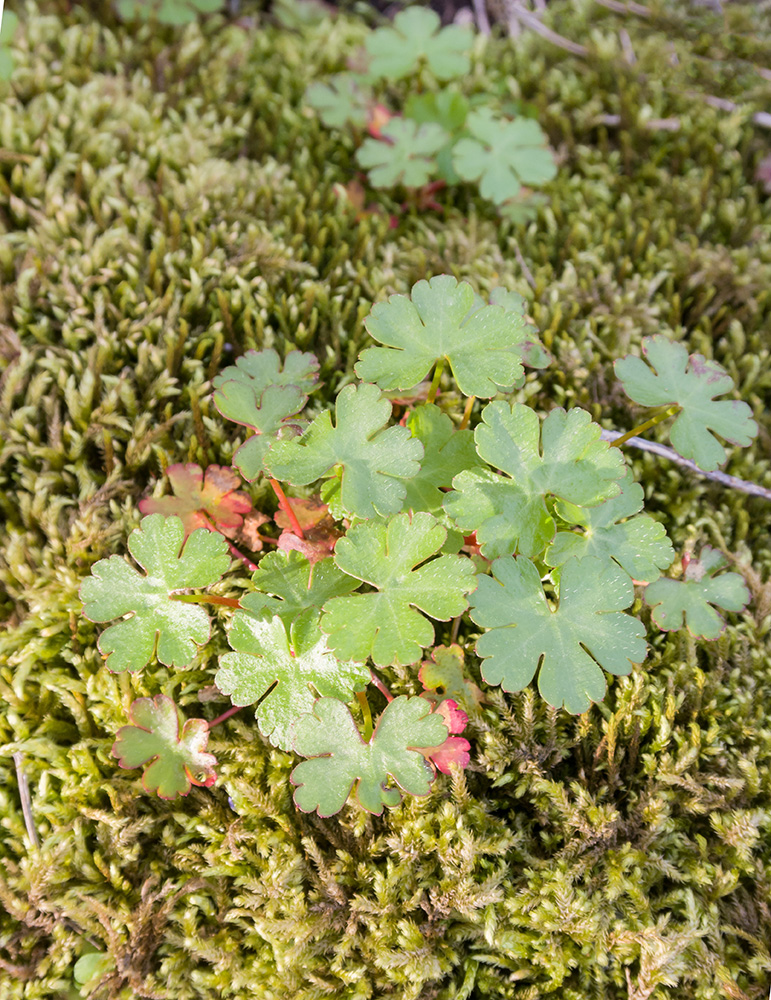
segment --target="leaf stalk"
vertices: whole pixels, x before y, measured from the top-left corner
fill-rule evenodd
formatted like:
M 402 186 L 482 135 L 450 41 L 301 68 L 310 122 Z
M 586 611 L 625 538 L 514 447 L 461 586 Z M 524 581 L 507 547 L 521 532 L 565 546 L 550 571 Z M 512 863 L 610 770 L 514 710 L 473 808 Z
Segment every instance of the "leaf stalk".
M 436 364 L 432 381 L 428 393 L 426 402 L 429 404 L 434 403 L 438 394 L 439 385 L 445 366 L 445 358 L 440 358 Z
M 234 598 L 229 598 L 217 595 L 186 595 L 172 594 L 169 599 L 180 601 L 187 603 L 206 604 L 211 604 L 240 609 L 241 606 L 238 600 Z
M 644 432 L 652 427 L 677 414 L 683 409 L 680 405 L 676 405 L 668 407 L 656 414 L 647 421 L 635 427 L 614 440 L 611 444 L 611 447 L 620 447 L 630 439 Z
M 363 739 L 365 743 L 369 743 L 373 734 L 373 725 L 371 711 L 365 691 L 356 692 L 357 698 L 362 709 L 364 720 L 364 730 Z

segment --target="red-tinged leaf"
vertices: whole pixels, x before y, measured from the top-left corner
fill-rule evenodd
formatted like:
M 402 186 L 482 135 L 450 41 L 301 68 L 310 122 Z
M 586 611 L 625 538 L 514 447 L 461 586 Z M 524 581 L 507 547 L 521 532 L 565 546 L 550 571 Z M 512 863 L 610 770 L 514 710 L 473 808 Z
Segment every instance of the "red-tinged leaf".
M 304 538 L 300 538 L 294 531 L 288 514 L 282 510 L 278 510 L 275 516 L 276 523 L 283 529 L 277 543 L 279 549 L 286 551 L 298 551 L 313 564 L 329 556 L 334 552 L 335 544 L 343 533 L 337 526 L 329 511 L 329 507 L 317 497 L 306 499 L 291 498 L 290 502 L 294 513 L 304 533 Z
M 252 510 L 244 516 L 243 523 L 238 532 L 237 536 L 237 541 L 242 544 L 252 552 L 257 552 L 262 551 L 264 542 L 259 529 L 266 523 L 270 521 L 270 517 L 256 510 Z
M 139 698 L 132 703 L 129 714 L 131 724 L 120 728 L 111 752 L 123 769 L 144 766 L 143 785 L 149 793 L 157 791 L 160 798 L 169 799 L 188 794 L 192 785 L 209 787 L 217 780 L 213 768 L 218 763 L 212 754 L 205 752 L 209 733 L 207 721 L 200 719 L 186 720 L 172 699 L 164 695 L 158 695 L 154 698 Z
M 454 644 L 448 647 L 440 646 L 435 648 L 431 655 L 431 660 L 424 661 L 419 672 L 419 678 L 424 687 L 424 693 L 435 700 L 450 699 L 462 709 L 472 710 L 482 702 L 484 695 L 477 685 L 470 680 L 464 672 L 465 656 L 461 646 Z M 452 732 L 461 732 L 463 728 L 448 730 Z
M 369 120 L 367 128 L 369 133 L 373 138 L 382 139 L 382 128 L 394 117 L 384 105 L 380 104 L 376 104 L 370 111 Z
M 431 761 L 440 772 L 447 774 L 451 773 L 451 764 L 456 764 L 462 768 L 468 767 L 470 757 L 470 744 L 467 740 L 456 735 L 449 735 L 445 741 L 440 746 L 423 752 L 427 759 Z M 468 717 L 452 699 L 447 699 L 433 709 L 436 714 L 441 715 L 450 734 L 457 734 L 463 732 L 468 721 Z
M 160 498 L 146 498 L 140 501 L 139 507 L 143 514 L 159 513 L 178 516 L 183 522 L 186 536 L 201 527 L 218 531 L 227 536 L 231 536 L 242 526 L 244 514 L 251 510 L 252 504 L 248 496 L 236 489 L 241 485 L 241 479 L 233 468 L 211 465 L 205 471 L 193 462 L 170 465 L 166 470 L 174 495 Z

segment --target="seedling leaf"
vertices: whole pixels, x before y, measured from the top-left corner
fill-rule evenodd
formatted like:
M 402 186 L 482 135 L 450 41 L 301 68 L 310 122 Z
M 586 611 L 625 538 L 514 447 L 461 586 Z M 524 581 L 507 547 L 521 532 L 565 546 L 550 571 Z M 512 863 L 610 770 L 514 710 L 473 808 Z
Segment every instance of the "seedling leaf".
M 335 561 L 344 572 L 373 586 L 377 592 L 334 598 L 325 604 L 321 629 L 328 634 L 329 647 L 342 659 L 364 661 L 370 656 L 377 665 L 416 663 L 420 659 L 423 647 L 432 645 L 434 637 L 434 627 L 417 609 L 437 620 L 447 620 L 463 612 L 467 606 L 465 595 L 476 587 L 472 561 L 463 556 L 445 555 L 427 562 L 444 544 L 447 532 L 432 515 L 403 513 L 390 518 L 387 522 L 364 522 L 352 527 L 336 546 Z
M 555 496 L 581 506 L 592 506 L 620 493 L 619 481 L 625 474 L 623 455 L 600 439 L 601 427 L 591 422 L 588 412 L 577 408 L 566 411 L 558 407 L 549 413 L 540 429 L 538 415 L 528 405 L 499 401 L 488 404 L 482 412 L 482 421 L 474 431 L 479 456 L 503 471 L 506 476 L 483 470 L 461 472 L 453 481 L 454 491 L 445 498 L 444 508 L 463 532 L 475 531 L 483 556 L 493 558 L 519 552 L 529 557 L 537 556 L 554 537 L 555 523 L 545 503 L 546 496 Z
M 422 381 L 437 361 L 447 359 L 459 388 L 464 395 L 488 398 L 511 387 L 524 373 L 518 347 L 529 335 L 531 328 L 520 313 L 492 305 L 475 308 L 475 296 L 471 286 L 447 274 L 418 282 L 412 289 L 411 296 L 393 295 L 386 302 L 375 304 L 365 324 L 370 335 L 386 347 L 372 347 L 363 351 L 354 369 L 360 378 L 377 383 L 384 390 L 407 389 Z
M 464 76 L 470 71 L 469 51 L 472 43 L 472 34 L 468 29 L 455 25 L 442 28 L 439 16 L 430 8 L 412 7 L 397 13 L 392 26 L 379 28 L 368 36 L 365 45 L 370 58 L 369 71 L 372 76 L 397 80 L 416 71 L 424 60 L 436 78 L 442 81 Z
M 644 592 L 645 602 L 651 607 L 653 619 L 660 628 L 667 631 L 679 629 L 684 625 L 693 636 L 711 640 L 718 638 L 725 627 L 725 620 L 716 612 L 715 607 L 732 612 L 742 611 L 751 597 L 741 576 L 735 572 L 716 575 L 726 564 L 724 557 L 708 545 L 702 550 L 700 559 L 691 561 L 686 568 L 683 580 L 662 578 L 649 585 Z
M 439 746 L 430 750 L 424 750 L 424 756 L 433 763 L 438 770 L 445 774 L 451 774 L 451 765 L 455 764 L 462 768 L 468 767 L 470 757 L 470 743 L 466 739 L 456 735 L 448 735 L 447 739 Z M 460 709 L 453 700 L 447 699 L 434 707 L 433 711 L 444 719 L 448 734 L 458 734 L 463 732 L 468 721 L 466 713 Z
M 125 620 L 106 629 L 98 640 L 99 650 L 107 656 L 106 665 L 112 672 L 137 671 L 147 664 L 155 652 L 160 663 L 177 668 L 187 666 L 210 637 L 209 617 L 200 606 L 173 600 L 172 595 L 189 589 L 206 587 L 216 582 L 228 570 L 230 559 L 225 538 L 204 529 L 195 530 L 185 541 L 184 525 L 179 518 L 153 514 L 142 519 L 140 527 L 131 532 L 128 541 L 129 551 L 139 565 L 147 571 L 147 575 L 140 574 L 123 557 L 115 555 L 97 562 L 79 589 L 85 616 L 93 622 L 107 622 L 119 617 Z
M 547 703 L 578 715 L 603 698 L 607 687 L 601 667 L 616 675 L 629 674 L 633 664 L 644 661 L 647 649 L 642 623 L 622 612 L 635 599 L 632 581 L 617 565 L 591 557 L 568 560 L 561 573 L 559 606 L 551 610 L 537 568 L 527 559 L 521 557 L 496 559 L 492 567 L 493 577 L 482 576 L 472 602 L 471 618 L 486 629 L 475 647 L 483 661 L 481 674 L 489 685 L 500 684 L 507 693 L 521 690 L 532 680 L 541 662 L 537 685 Z
M 169 799 L 188 794 L 192 785 L 209 786 L 217 779 L 213 769 L 217 762 L 212 754 L 205 752 L 209 733 L 208 723 L 201 719 L 190 719 L 186 721 L 173 700 L 165 695 L 158 695 L 153 698 L 139 698 L 132 703 L 129 714 L 131 725 L 120 728 L 111 752 L 123 769 L 148 765 L 143 776 L 143 785 L 149 793 L 156 791 L 160 798 Z
M 382 140 L 367 138 L 356 153 L 358 164 L 369 170 L 369 180 L 373 187 L 392 187 L 398 184 L 411 188 L 420 187 L 427 183 L 436 170 L 436 155 L 449 140 L 449 134 L 436 123 L 419 124 L 411 120 L 393 117 L 381 130 Z
M 714 436 L 713 431 L 734 445 L 747 447 L 759 431 L 748 404 L 734 400 L 717 400 L 713 398 L 733 390 L 733 380 L 720 365 L 699 354 L 689 355 L 685 346 L 659 335 L 643 339 L 642 352 L 650 367 L 641 358 L 630 356 L 615 361 L 615 371 L 629 397 L 644 406 L 676 404 L 682 407 L 670 430 L 671 443 L 680 455 L 695 462 L 703 471 L 714 471 L 727 460 L 726 451 Z
M 459 176 L 467 181 L 479 181 L 481 195 L 498 206 L 519 194 L 522 185 L 540 185 L 553 179 L 557 172 L 553 154 L 546 144 L 546 135 L 535 120 L 519 116 L 513 121 L 496 117 L 490 109 L 483 108 L 469 114 L 466 125 L 473 138 L 461 138 L 455 146 L 452 163 Z
M 430 660 L 424 661 L 418 674 L 425 692 L 438 699 L 450 699 L 466 712 L 473 711 L 483 700 L 483 693 L 464 673 L 465 657 L 463 649 L 456 644 L 449 646 L 438 646 L 432 651 Z
M 322 559 L 312 565 L 303 555 L 295 551 L 280 551 L 267 554 L 262 559 L 252 578 L 258 592 L 246 594 L 240 601 L 242 607 L 254 615 L 270 614 L 279 616 L 287 626 L 301 613 L 311 608 L 318 609 L 317 619 L 323 605 L 332 598 L 346 595 L 360 586 L 360 581 L 340 570 L 331 558 Z
M 274 443 L 266 459 L 266 465 L 275 478 L 297 485 L 307 485 L 331 473 L 338 464 L 342 465 L 341 502 L 345 511 L 363 518 L 396 512 L 401 508 L 406 492 L 405 481 L 418 473 L 423 452 L 422 444 L 411 438 L 407 427 L 386 427 L 392 408 L 390 402 L 382 397 L 376 385 L 347 385 L 337 397 L 335 428 L 329 411 L 322 412 L 299 439 Z
M 338 539 L 343 533 L 336 525 L 328 506 L 317 498 L 292 498 L 291 502 L 293 511 L 303 531 L 304 538 L 300 538 L 294 531 L 289 516 L 282 510 L 276 511 L 275 522 L 283 529 L 277 543 L 279 549 L 286 551 L 297 551 L 306 557 L 311 565 L 331 555 Z
M 260 701 L 257 711 L 258 728 L 272 744 L 286 750 L 292 750 L 291 724 L 302 715 L 311 712 L 318 695 L 349 701 L 356 690 L 363 690 L 370 680 L 370 670 L 360 664 L 341 662 L 329 652 L 317 623 L 317 616 L 303 614 L 292 624 L 289 638 L 284 624 L 280 618 L 237 612 L 233 617 L 228 636 L 229 642 L 234 651 L 221 656 L 215 682 L 222 693 L 231 696 L 234 705 L 250 705 Z
M 306 91 L 305 98 L 308 104 L 316 110 L 325 125 L 335 128 L 342 128 L 349 123 L 356 127 L 365 128 L 368 122 L 371 95 L 361 89 L 359 81 L 350 73 L 342 73 L 331 77 L 327 83 L 316 82 L 310 85 Z
M 644 503 L 643 488 L 632 479 L 631 471 L 619 482 L 622 492 L 617 496 L 589 509 L 562 502 L 557 505 L 557 513 L 564 520 L 583 529 L 581 533 L 558 531 L 544 558 L 548 566 L 562 566 L 571 558 L 592 555 L 604 560 L 615 560 L 635 581 L 653 581 L 659 578 L 662 570 L 670 566 L 674 558 L 674 550 L 663 525 L 647 515 L 639 515 Z
M 414 408 L 407 421 L 407 425 L 414 437 L 422 443 L 425 455 L 418 474 L 406 483 L 406 495 L 403 505 L 404 510 L 425 511 L 435 514 L 442 513 L 442 505 L 445 495 L 441 488 L 451 486 L 454 476 L 465 469 L 481 466 L 476 450 L 472 432 L 467 430 L 455 431 L 451 418 L 432 403 Z
M 143 498 L 139 504 L 140 511 L 145 514 L 176 515 L 183 521 L 186 536 L 198 528 L 216 529 L 226 536 L 232 536 L 243 524 L 243 516 L 252 509 L 251 499 L 245 494 L 237 491 L 242 479 L 230 468 L 216 465 L 209 465 L 205 471 L 194 463 L 181 463 L 168 466 L 166 470 L 174 495 L 160 498 Z
M 296 351 L 289 351 L 282 366 L 278 353 L 273 348 L 260 351 L 250 350 L 236 360 L 235 365 L 226 368 L 212 381 L 215 389 L 221 389 L 227 382 L 235 381 L 247 386 L 258 399 L 269 386 L 285 387 L 293 386 L 302 390 L 307 396 L 317 386 L 319 362 L 313 354 Z M 246 420 L 233 419 L 237 422 L 253 426 Z
M 447 730 L 442 716 L 431 712 L 431 707 L 425 699 L 399 696 L 389 703 L 380 717 L 370 743 L 364 743 L 348 708 L 338 700 L 325 698 L 316 702 L 312 714 L 301 717 L 295 724 L 295 749 L 303 757 L 312 758 L 297 765 L 290 776 L 296 787 L 294 797 L 296 805 L 305 812 L 317 811 L 320 817 L 328 817 L 340 811 L 353 791 L 355 801 L 369 812 L 380 816 L 385 805 L 394 806 L 401 800 L 401 791 L 418 796 L 427 796 L 436 773 L 420 751 L 442 745 L 447 740 Z M 389 787 L 389 779 L 393 779 L 399 787 Z

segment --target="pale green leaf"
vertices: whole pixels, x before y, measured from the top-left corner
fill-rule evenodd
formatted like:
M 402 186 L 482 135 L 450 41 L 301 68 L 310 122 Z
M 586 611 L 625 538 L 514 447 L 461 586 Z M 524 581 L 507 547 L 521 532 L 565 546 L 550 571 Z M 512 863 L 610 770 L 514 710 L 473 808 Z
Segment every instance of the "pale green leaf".
M 451 419 L 434 404 L 425 404 L 415 408 L 408 417 L 407 425 L 413 436 L 423 444 L 425 455 L 419 473 L 406 483 L 407 492 L 403 505 L 403 510 L 425 511 L 442 516 L 442 505 L 445 495 L 441 487 L 451 487 L 454 476 L 465 469 L 478 467 L 482 464 L 477 455 L 472 432 L 468 430 L 456 431 Z
M 258 592 L 246 594 L 240 601 L 242 607 L 254 615 L 260 615 L 266 612 L 280 617 L 287 626 L 301 613 L 311 608 L 316 608 L 319 614 L 324 604 L 332 598 L 346 595 L 360 586 L 361 581 L 348 575 L 338 568 L 332 558 L 321 559 L 313 565 L 298 551 L 276 551 L 263 556 L 252 578 Z
M 356 157 L 359 164 L 369 171 L 369 179 L 373 187 L 391 187 L 400 184 L 410 188 L 421 187 L 430 180 L 436 169 L 436 155 L 447 143 L 449 136 L 437 123 L 419 124 L 411 120 L 393 117 L 381 130 L 382 139 L 367 138 L 357 152 Z
M 396 80 L 416 72 L 424 61 L 437 79 L 442 81 L 465 76 L 470 70 L 469 52 L 472 44 L 472 35 L 469 29 L 453 25 L 442 28 L 439 16 L 429 7 L 411 7 L 396 14 L 392 26 L 381 27 L 367 37 L 365 45 L 370 58 L 369 71 L 372 76 Z
M 369 117 L 369 107 L 371 96 L 368 91 L 362 89 L 361 82 L 351 73 L 341 73 L 330 78 L 327 83 L 313 82 L 305 92 L 305 101 L 318 112 L 325 125 L 335 128 L 342 128 L 349 124 L 361 128 L 366 127 Z

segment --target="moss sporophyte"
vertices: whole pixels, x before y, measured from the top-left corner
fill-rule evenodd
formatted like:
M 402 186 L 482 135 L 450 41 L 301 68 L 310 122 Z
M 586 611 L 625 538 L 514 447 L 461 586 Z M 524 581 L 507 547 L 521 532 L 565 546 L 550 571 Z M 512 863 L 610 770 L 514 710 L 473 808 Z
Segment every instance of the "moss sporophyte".
M 221 415 L 251 431 L 234 456 L 234 469 L 179 464 L 166 470 L 173 495 L 142 500 L 142 524 L 127 538 L 131 561 L 118 554 L 97 562 L 80 589 L 84 613 L 92 622 L 113 622 L 97 640 L 108 670 L 136 672 L 156 661 L 181 671 L 213 637 L 206 603 L 228 616 L 228 652 L 221 654 L 213 682 L 233 705 L 213 720 L 187 719 L 167 695 L 136 699 L 111 751 L 123 768 L 144 767 L 144 788 L 168 799 L 216 781 L 216 757 L 206 750 L 209 729 L 243 707 L 253 706 L 260 733 L 271 745 L 301 758 L 290 775 L 298 808 L 327 817 L 352 800 L 375 815 L 407 795 L 426 796 L 437 773 L 468 765 L 471 747 L 461 734 L 484 695 L 468 669 L 476 656 L 484 683 L 516 693 L 535 681 L 541 696 L 555 708 L 581 714 L 604 698 L 608 675 L 627 675 L 647 659 L 646 627 L 635 613 L 635 590 L 650 607 L 653 625 L 713 640 L 723 629 L 720 611 L 740 612 L 750 598 L 746 586 L 713 548 L 678 563 L 663 524 L 643 512 L 643 493 L 618 445 L 647 427 L 672 418 L 671 440 L 680 454 L 709 472 L 727 458 L 719 439 L 746 446 L 758 431 L 747 404 L 723 397 L 734 387 L 720 366 L 659 335 L 643 341 L 643 356 L 618 360 L 616 372 L 631 400 L 658 410 L 611 445 L 586 410 L 554 408 L 543 416 L 514 397 L 525 383 L 526 368 L 545 369 L 551 361 L 516 294 L 498 289 L 487 303 L 466 283 L 441 274 L 373 306 L 365 325 L 376 345 L 363 349 L 354 370 L 362 381 L 344 385 L 332 407 L 309 413 L 309 400 L 318 385 L 318 361 L 306 352 L 249 351 L 215 378 L 214 402 Z M 272 515 L 253 510 L 248 485 L 265 478 L 272 484 L 279 508 Z M 249 590 L 237 598 L 211 592 L 241 562 L 251 572 Z M 388 677 L 414 677 L 411 693 L 392 696 Z M 371 689 L 385 706 L 373 722 Z

